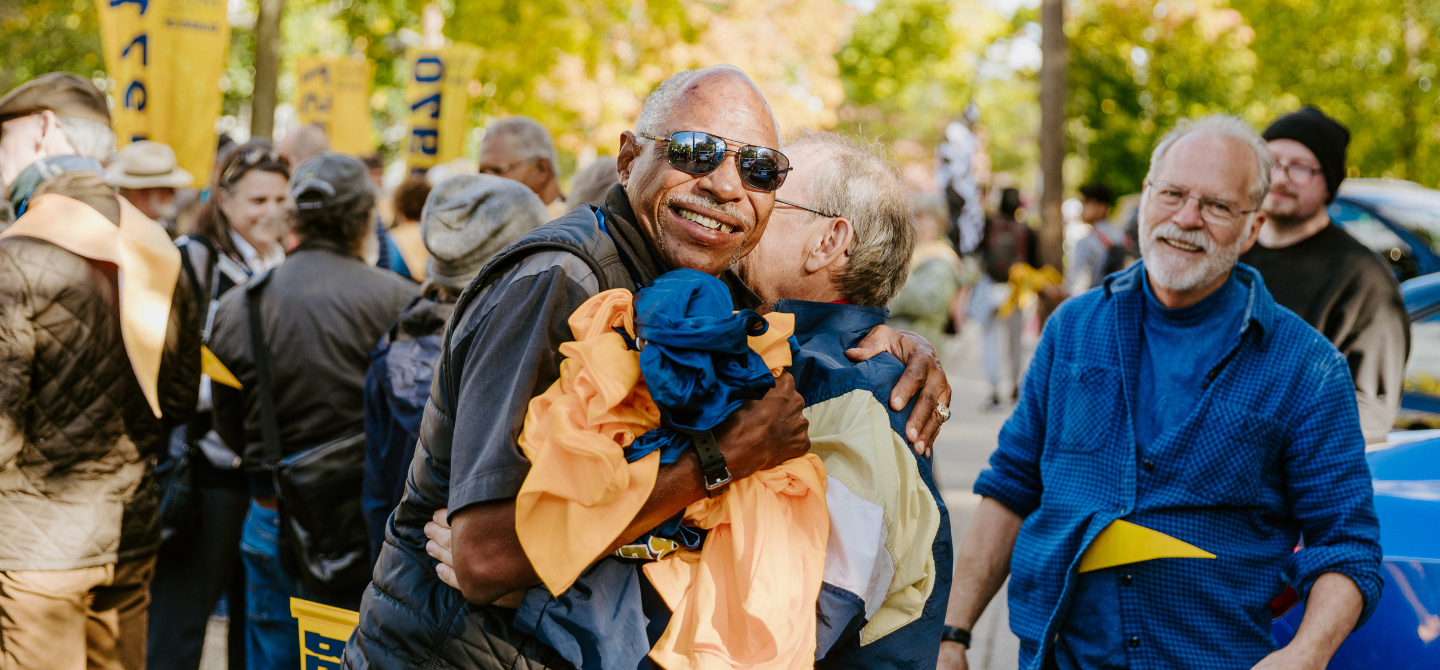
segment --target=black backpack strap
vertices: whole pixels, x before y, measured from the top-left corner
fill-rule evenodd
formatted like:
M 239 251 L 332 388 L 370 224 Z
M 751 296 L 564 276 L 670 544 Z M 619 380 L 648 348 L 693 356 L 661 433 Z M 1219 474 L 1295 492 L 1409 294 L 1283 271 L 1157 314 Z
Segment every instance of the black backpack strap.
M 458 398 L 455 392 L 458 387 L 456 367 L 451 359 L 451 339 L 456 324 L 463 316 L 470 303 L 487 287 L 505 271 L 530 255 L 545 251 L 561 251 L 576 256 L 587 264 L 596 278 L 600 293 L 611 288 L 600 265 L 586 250 L 575 244 L 556 240 L 537 240 L 519 244 L 504 251 L 489 261 L 458 299 L 450 320 L 446 327 L 441 352 L 439 371 L 436 380 L 439 384 L 440 396 L 449 410 L 437 407 L 444 414 L 450 415 Z
M 274 400 L 274 389 L 268 354 L 268 347 L 265 341 L 260 311 L 260 300 L 262 292 L 270 277 L 267 272 L 256 277 L 245 286 L 252 357 L 258 379 L 258 390 L 257 397 L 260 407 L 262 436 L 264 449 L 264 467 L 272 472 L 283 457 L 279 436 L 278 422 Z

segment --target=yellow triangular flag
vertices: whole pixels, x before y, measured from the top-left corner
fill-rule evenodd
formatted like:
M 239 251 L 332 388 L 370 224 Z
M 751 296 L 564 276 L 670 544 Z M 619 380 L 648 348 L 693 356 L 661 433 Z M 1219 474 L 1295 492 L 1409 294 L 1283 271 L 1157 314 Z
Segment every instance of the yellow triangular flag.
M 1081 558 L 1078 572 L 1083 573 L 1115 566 L 1162 558 L 1175 558 L 1184 557 L 1214 559 L 1216 555 L 1172 537 L 1123 520 L 1115 520 L 1093 540 Z
M 241 383 L 206 346 L 202 346 L 201 351 L 202 373 L 209 376 L 213 382 L 228 386 L 237 389 L 242 389 Z

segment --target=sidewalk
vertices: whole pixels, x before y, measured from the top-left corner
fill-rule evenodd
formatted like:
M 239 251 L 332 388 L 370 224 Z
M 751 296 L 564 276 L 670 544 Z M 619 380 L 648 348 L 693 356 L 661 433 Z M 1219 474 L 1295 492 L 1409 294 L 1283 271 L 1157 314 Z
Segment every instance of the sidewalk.
M 1000 430 L 1010 411 L 1008 403 L 996 412 L 981 411 L 991 392 L 985 373 L 981 353 L 981 331 L 973 321 L 968 321 L 959 336 L 951 337 L 945 347 L 946 371 L 952 386 L 951 419 L 944 425 L 935 445 L 935 459 L 938 483 L 949 509 L 954 541 L 958 548 L 980 499 L 972 492 L 975 479 L 986 466 Z M 972 631 L 973 645 L 968 655 L 971 670 L 1014 670 L 1018 663 L 1018 639 L 1009 631 L 1006 592 L 1003 587 Z M 1036 337 L 1028 334 L 1022 338 L 1026 362 L 1034 349 Z M 1007 393 L 1011 386 L 1002 368 L 1002 387 Z

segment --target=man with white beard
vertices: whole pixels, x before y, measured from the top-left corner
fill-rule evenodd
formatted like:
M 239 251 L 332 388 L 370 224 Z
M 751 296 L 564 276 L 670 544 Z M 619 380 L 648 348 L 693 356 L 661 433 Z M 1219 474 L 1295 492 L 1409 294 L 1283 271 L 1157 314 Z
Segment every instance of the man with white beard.
M 1347 633 L 1367 619 L 1381 593 L 1379 534 L 1354 392 L 1345 359 L 1312 327 L 1275 303 L 1256 270 L 1236 261 L 1258 236 L 1274 160 L 1262 139 L 1239 119 L 1215 116 L 1184 123 L 1161 139 L 1152 156 L 1140 208 L 1141 263 L 1106 278 L 1101 287 L 1065 302 L 1048 322 L 1024 382 L 1019 404 L 999 435 L 999 445 L 974 488 L 983 498 L 957 556 L 946 625 L 965 631 L 972 626 L 1009 574 L 1010 626 L 1020 639 L 1020 668 L 1087 668 L 1323 668 Z M 1290 589 L 1308 604 L 1295 639 L 1278 651 L 1270 630 L 1271 602 Z M 942 644 L 940 668 L 966 668 L 962 634 Z

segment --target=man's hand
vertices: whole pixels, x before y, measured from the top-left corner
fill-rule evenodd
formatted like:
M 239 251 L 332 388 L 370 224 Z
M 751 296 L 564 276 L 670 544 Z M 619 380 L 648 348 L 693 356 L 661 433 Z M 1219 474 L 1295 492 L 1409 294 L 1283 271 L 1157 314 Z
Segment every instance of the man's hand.
M 776 379 L 776 386 L 761 399 L 745 403 L 716 428 L 714 432 L 733 479 L 739 479 L 777 466 L 784 462 L 803 455 L 809 451 L 808 420 L 803 416 L 804 400 L 796 391 L 794 378 L 786 371 Z
M 950 404 L 951 390 L 942 368 L 940 357 L 933 345 L 917 334 L 906 331 L 897 331 L 884 325 L 874 327 L 857 347 L 846 351 L 847 357 L 856 362 L 867 360 L 883 352 L 889 352 L 906 365 L 906 369 L 891 391 L 891 407 L 895 410 L 903 409 L 919 391 L 919 396 L 906 425 L 906 436 L 918 454 L 929 456 L 943 420 L 935 410 L 939 403 Z
M 431 521 L 426 524 L 424 531 L 429 540 L 426 545 L 426 550 L 429 555 L 438 561 L 436 568 L 437 575 L 446 584 L 458 590 L 460 587 L 454 571 L 451 544 L 452 531 L 448 523 L 448 509 L 443 508 L 435 511 Z
M 967 648 L 957 642 L 949 641 L 941 641 L 937 666 L 937 670 L 968 670 Z

